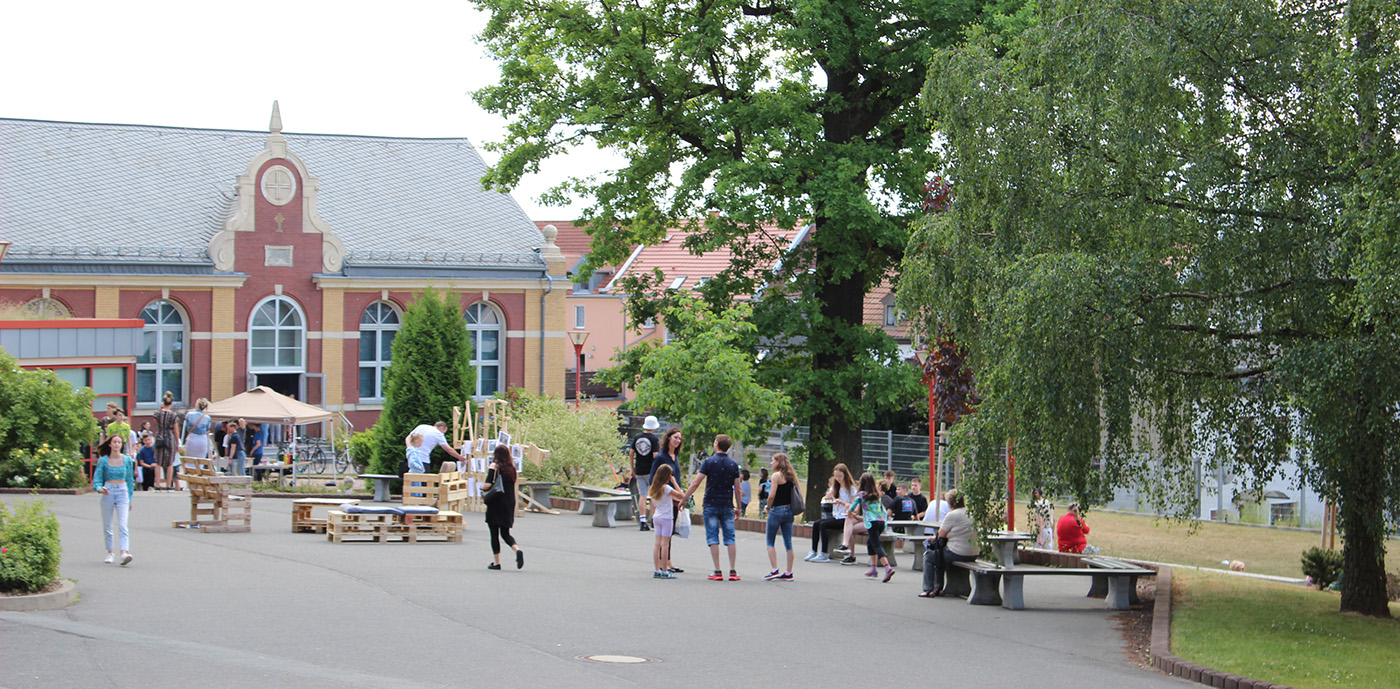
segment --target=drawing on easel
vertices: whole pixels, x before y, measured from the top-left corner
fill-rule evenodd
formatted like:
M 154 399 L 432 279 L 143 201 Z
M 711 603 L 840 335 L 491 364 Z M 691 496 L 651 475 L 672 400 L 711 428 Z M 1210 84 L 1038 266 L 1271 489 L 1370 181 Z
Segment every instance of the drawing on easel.
M 512 444 L 512 436 L 508 433 L 503 430 L 499 432 L 497 438 L 497 442 L 502 445 L 508 445 L 508 446 Z

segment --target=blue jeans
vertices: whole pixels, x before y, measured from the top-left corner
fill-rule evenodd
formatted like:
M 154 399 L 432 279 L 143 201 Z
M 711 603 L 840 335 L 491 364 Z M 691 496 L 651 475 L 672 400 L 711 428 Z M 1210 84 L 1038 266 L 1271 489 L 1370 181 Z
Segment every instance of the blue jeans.
M 777 533 L 781 530 L 786 550 L 793 551 L 792 541 L 793 523 L 792 509 L 790 505 L 773 506 L 768 513 L 766 528 L 766 539 L 768 548 L 774 548 Z
M 735 520 L 734 509 L 726 507 L 703 506 L 703 513 L 707 545 L 719 545 L 722 530 L 723 545 L 735 545 Z
M 246 475 L 245 465 L 246 461 L 246 455 L 240 451 L 234 455 L 230 462 L 230 474 L 234 476 L 242 476 Z
M 113 552 L 114 538 L 112 520 L 115 512 L 120 550 L 124 552 L 129 550 L 129 537 L 128 522 L 130 499 L 127 484 L 123 483 L 107 483 L 103 486 L 108 490 L 108 494 L 101 496 L 101 506 L 106 550 Z

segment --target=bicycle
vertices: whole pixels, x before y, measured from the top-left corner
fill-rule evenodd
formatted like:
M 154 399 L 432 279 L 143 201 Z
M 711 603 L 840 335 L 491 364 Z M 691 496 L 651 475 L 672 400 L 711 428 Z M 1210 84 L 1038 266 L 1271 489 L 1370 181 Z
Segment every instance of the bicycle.
M 325 455 L 323 448 L 311 438 L 304 436 L 295 436 L 291 441 L 280 444 L 278 449 L 279 455 L 290 457 L 294 462 L 306 464 L 306 473 L 323 474 L 330 462 Z

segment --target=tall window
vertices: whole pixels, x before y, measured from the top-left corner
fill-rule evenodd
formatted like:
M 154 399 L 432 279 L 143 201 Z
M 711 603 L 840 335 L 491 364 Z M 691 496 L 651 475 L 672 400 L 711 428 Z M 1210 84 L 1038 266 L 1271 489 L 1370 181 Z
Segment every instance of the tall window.
M 478 302 L 468 307 L 464 315 L 464 319 L 473 350 L 471 364 L 476 370 L 476 396 L 482 398 L 491 396 L 501 391 L 501 376 L 503 369 L 503 354 L 501 346 L 503 338 L 502 319 L 494 308 L 484 302 Z
M 252 371 L 259 373 L 299 373 L 304 371 L 305 321 L 299 308 L 290 300 L 283 297 L 272 297 L 263 301 L 254 309 L 250 324 L 250 362 Z
M 377 301 L 369 305 L 361 316 L 359 330 L 359 395 L 361 400 L 381 401 L 385 394 L 384 386 L 385 376 L 391 361 L 392 344 L 400 324 L 399 314 L 389 302 Z
M 169 302 L 160 299 L 144 307 L 141 316 L 144 321 L 143 332 L 143 348 L 137 359 L 137 404 L 156 404 L 167 390 L 173 393 L 177 402 L 184 399 L 183 377 L 184 367 L 183 349 L 185 340 L 185 323 L 182 314 Z
M 574 309 L 574 329 L 583 329 L 586 327 L 585 322 L 585 307 L 577 304 Z

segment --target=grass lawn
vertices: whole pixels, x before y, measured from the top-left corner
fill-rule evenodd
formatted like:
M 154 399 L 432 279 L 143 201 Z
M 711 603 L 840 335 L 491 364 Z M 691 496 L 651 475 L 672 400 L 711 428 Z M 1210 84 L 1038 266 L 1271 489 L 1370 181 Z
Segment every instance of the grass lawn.
M 1179 569 L 1174 571 L 1176 596 L 1173 611 L 1172 652 L 1186 660 L 1227 672 L 1304 689 L 1335 687 L 1400 687 L 1400 622 L 1338 613 L 1338 595 L 1297 586 L 1213 573 Z M 1391 603 L 1391 614 L 1400 617 L 1400 603 Z
M 1321 544 L 1320 534 L 1315 533 L 1227 524 L 1198 523 L 1193 534 L 1189 523 L 1174 523 L 1149 517 L 1109 512 L 1091 511 L 1086 520 L 1091 529 L 1088 540 L 1109 555 L 1186 565 L 1221 568 L 1221 560 L 1241 560 L 1249 572 L 1302 578 L 1300 559 L 1303 551 Z M 1400 541 L 1389 540 L 1387 544 L 1387 571 L 1400 573 Z M 1018 515 L 1023 515 L 1024 505 L 1018 505 Z

